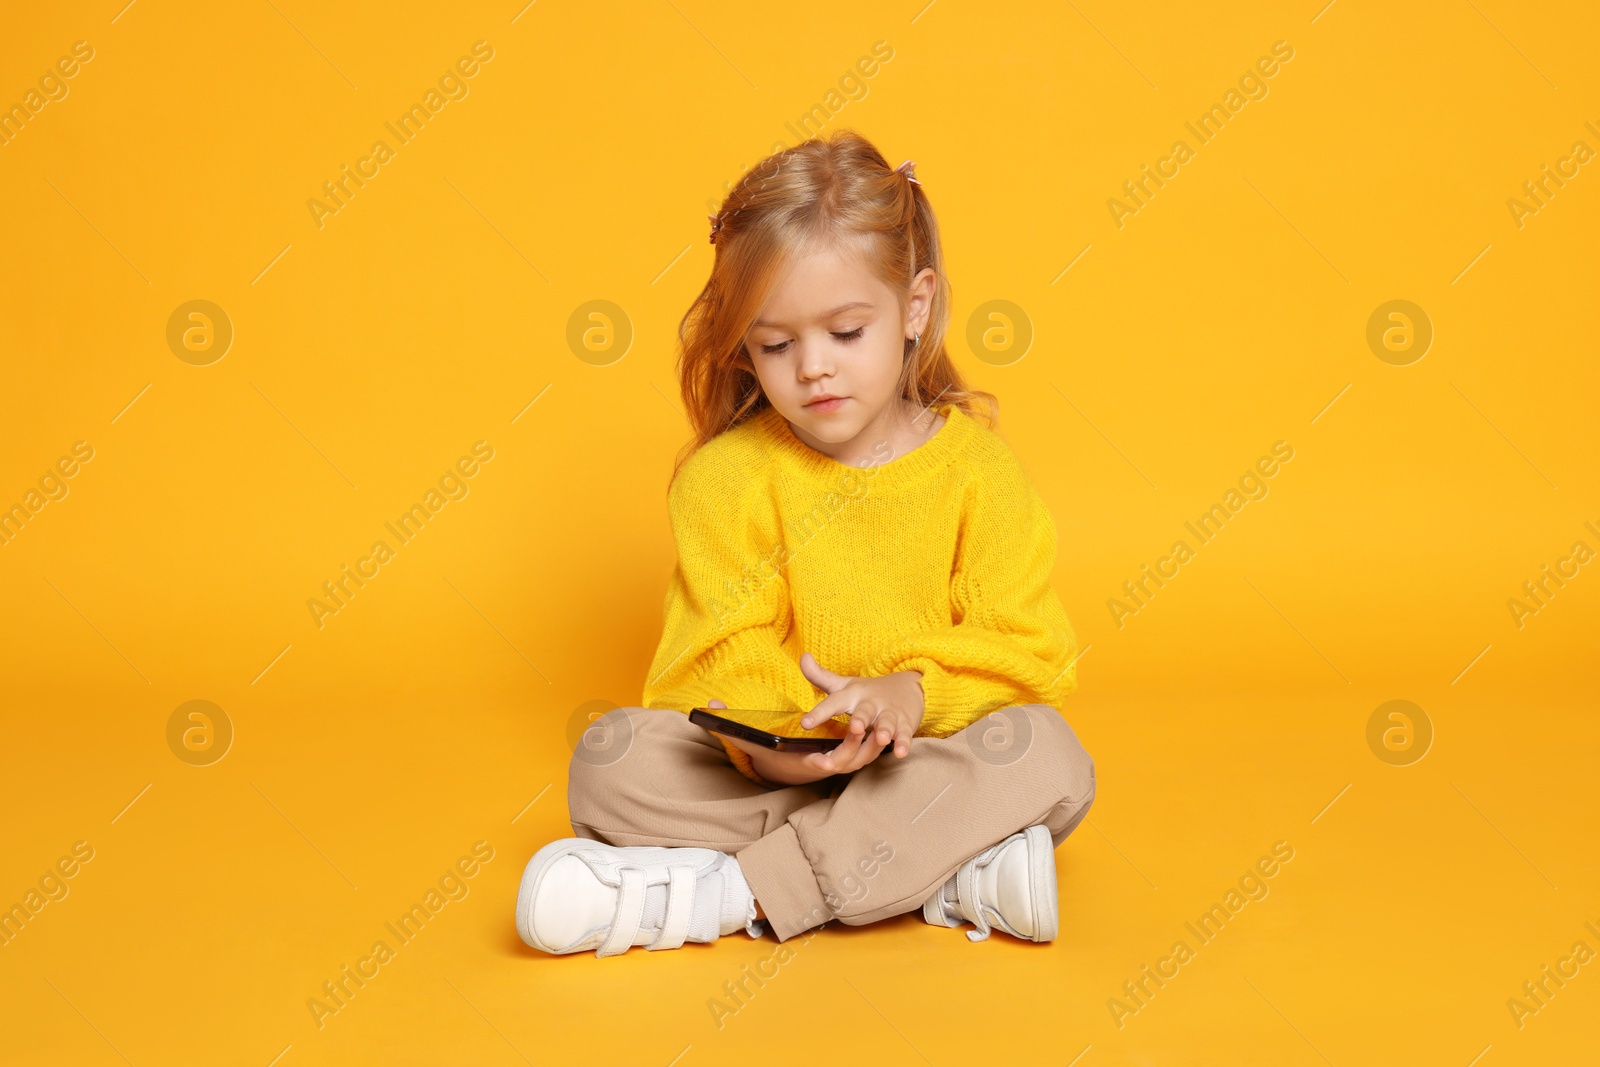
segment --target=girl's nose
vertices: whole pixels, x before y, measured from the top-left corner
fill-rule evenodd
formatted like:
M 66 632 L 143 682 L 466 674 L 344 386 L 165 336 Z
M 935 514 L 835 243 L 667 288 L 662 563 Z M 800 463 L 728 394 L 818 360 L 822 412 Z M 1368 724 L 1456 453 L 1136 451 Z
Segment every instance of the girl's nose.
M 802 378 L 809 380 L 832 374 L 835 369 L 833 357 L 827 350 L 826 344 L 809 340 L 800 343 L 800 358 L 799 367 Z

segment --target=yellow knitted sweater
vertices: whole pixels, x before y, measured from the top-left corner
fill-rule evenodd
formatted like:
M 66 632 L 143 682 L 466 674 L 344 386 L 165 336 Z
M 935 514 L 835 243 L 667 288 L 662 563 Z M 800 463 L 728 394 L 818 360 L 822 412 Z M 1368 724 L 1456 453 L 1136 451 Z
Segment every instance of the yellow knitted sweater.
M 770 405 L 701 446 L 683 465 L 669 488 L 669 515 L 679 557 L 664 601 L 664 631 L 643 687 L 642 706 L 686 712 L 720 698 L 736 717 L 782 734 L 838 736 L 838 729 L 801 729 L 797 720 L 825 697 L 800 671 L 799 657 L 808 650 L 824 668 L 845 676 L 876 677 L 903 670 L 921 671 L 926 713 L 916 736 L 946 737 L 999 708 L 1036 702 L 1058 708 L 1075 686 L 1075 633 L 1050 583 L 1057 543 L 1054 522 L 1006 440 L 949 403 L 938 409 L 947 419 L 928 440 L 898 457 L 883 442 L 873 466 L 852 467 L 810 448 Z M 764 784 L 745 752 L 723 741 L 732 762 L 748 777 Z

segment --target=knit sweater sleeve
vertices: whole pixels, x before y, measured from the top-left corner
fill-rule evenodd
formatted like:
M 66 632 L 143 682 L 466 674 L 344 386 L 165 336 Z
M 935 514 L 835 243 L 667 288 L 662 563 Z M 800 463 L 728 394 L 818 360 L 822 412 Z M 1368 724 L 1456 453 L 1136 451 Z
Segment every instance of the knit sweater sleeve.
M 1077 638 L 1050 581 L 1058 542 L 1053 519 L 1008 446 L 995 463 L 983 465 L 966 487 L 957 552 L 951 580 L 952 625 L 893 637 L 865 672 L 875 677 L 901 670 L 922 671 L 925 711 L 918 736 L 945 737 L 962 729 L 993 711 L 1019 704 L 1045 704 L 1060 710 L 1065 697 L 1076 688 Z
M 761 484 L 706 444 L 686 462 L 669 488 L 668 507 L 678 558 L 665 598 L 663 632 L 642 693 L 643 706 L 686 713 L 719 698 L 729 709 L 776 712 L 762 723 L 775 733 L 804 734 L 798 719 L 816 703 L 815 691 L 783 644 L 793 621 L 788 591 L 774 548 L 779 543 L 775 524 L 763 521 Z M 733 764 L 752 781 L 771 786 L 754 771 L 748 754 L 717 735 Z

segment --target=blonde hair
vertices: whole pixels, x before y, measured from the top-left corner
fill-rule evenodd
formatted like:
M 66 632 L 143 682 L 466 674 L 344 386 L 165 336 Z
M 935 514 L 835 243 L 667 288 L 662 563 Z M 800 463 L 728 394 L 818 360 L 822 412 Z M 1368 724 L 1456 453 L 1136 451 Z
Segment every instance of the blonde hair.
M 770 407 L 743 341 L 790 257 L 803 248 L 850 243 L 862 247 L 871 270 L 906 304 L 912 279 L 925 267 L 936 273 L 929 318 L 918 343 L 907 338 L 900 395 L 920 407 L 934 402 L 954 404 L 992 427 L 998 423 L 998 401 L 991 393 L 967 388 L 944 346 L 950 313 L 950 294 L 935 215 L 922 187 L 901 170 L 893 169 L 866 137 L 844 128 L 826 138 L 815 138 L 773 154 L 749 170 L 726 196 L 713 231 L 715 258 L 709 279 L 680 322 L 678 366 L 680 388 L 695 436 L 679 452 L 672 475 L 708 440 Z

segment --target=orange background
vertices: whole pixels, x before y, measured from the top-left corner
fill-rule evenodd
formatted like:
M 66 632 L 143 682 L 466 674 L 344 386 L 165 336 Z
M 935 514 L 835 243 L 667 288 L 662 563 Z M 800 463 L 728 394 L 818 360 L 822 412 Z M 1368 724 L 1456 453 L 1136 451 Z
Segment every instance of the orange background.
M 464 4 L 350 11 L 283 0 L 234 7 L 111 1 L 13 12 L 0 39 L 0 105 L 20 104 L 79 40 L 94 53 L 0 150 L 0 190 L 11 205 L 0 272 L 0 508 L 19 503 L 79 440 L 94 454 L 0 551 L 6 763 L 0 905 L 18 901 L 80 840 L 95 854 L 0 952 L 8 1062 L 540 1063 L 583 1046 L 597 1062 L 809 1062 L 822 1055 L 945 1063 L 984 1049 L 1061 1063 L 1550 1063 L 1572 1056 L 1600 1004 L 1592 962 L 1519 1029 L 1505 1003 L 1581 940 L 1600 952 L 1600 827 L 1592 797 L 1600 578 L 1589 564 L 1520 628 L 1506 603 L 1581 540 L 1600 551 L 1594 253 L 1600 192 L 1592 161 L 1521 225 L 1507 203 L 1581 142 L 1600 151 L 1594 14 L 1581 5 L 1257 3 L 1204 13 L 1189 6 L 848 4 L 765 11 L 743 4 Z M 777 943 L 743 939 L 608 960 L 527 952 L 510 924 L 520 866 L 543 842 L 565 835 L 564 778 L 574 723 L 639 697 L 673 560 L 663 492 L 687 427 L 674 382 L 675 327 L 711 264 L 706 215 L 806 115 L 863 131 L 895 163 L 910 157 L 941 221 L 955 301 L 949 344 L 964 374 L 1002 399 L 1002 427 L 1055 515 L 1061 541 L 1055 584 L 1086 648 L 1067 715 L 1098 763 L 1099 802 L 1061 851 L 1062 937 L 1050 946 L 967 939 L 909 916 L 857 930 L 826 927 L 720 1030 L 706 1002 Z M 1271 890 L 1119 1029 L 1107 1003 L 1279 839 L 1296 848 Z M 457 901 L 320 1030 L 305 1004 L 480 840 L 495 850 Z M 1295 459 L 1120 628 L 1107 605 L 1280 439 Z M 1420 706 L 1435 736 L 1421 761 L 1394 767 L 1367 746 L 1368 718 L 1394 698 Z M 191 699 L 220 706 L 235 735 L 219 762 L 186 766 L 166 740 L 173 711 Z M 1396 298 L 1421 307 L 1435 334 L 1422 359 L 1396 367 L 1367 346 L 1368 318 Z M 168 319 L 192 299 L 220 306 L 235 334 L 222 358 L 197 367 L 168 346 Z M 385 530 L 481 440 L 494 452 L 413 542 L 398 547 Z M 410 144 L 386 130 L 481 40 L 494 51 Z M 1187 129 L 1281 40 L 1294 53 L 1204 146 Z M 1013 303 L 1033 333 L 1026 352 L 972 350 L 969 321 L 991 300 Z M 1106 203 L 1183 138 L 1194 156 L 1120 228 Z M 384 538 L 397 552 L 320 628 L 306 603 Z M 626 351 L 578 352 L 567 340 L 573 311 L 596 299 L 617 304 Z M 382 138 L 395 155 L 320 227 L 307 204 Z M 882 41 L 872 75 L 845 78 Z

